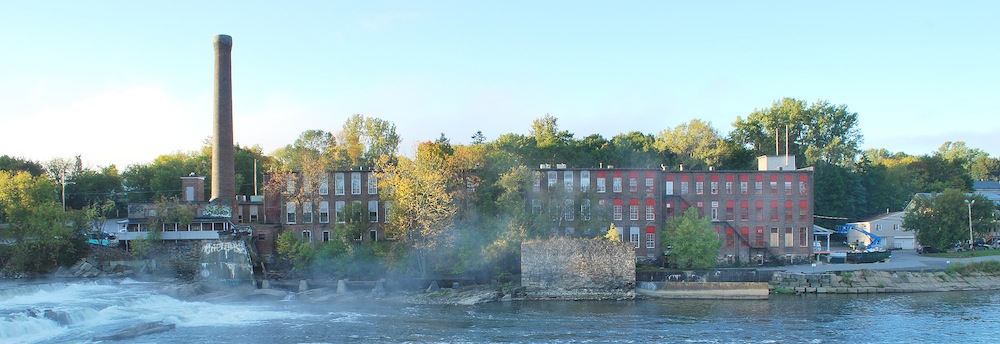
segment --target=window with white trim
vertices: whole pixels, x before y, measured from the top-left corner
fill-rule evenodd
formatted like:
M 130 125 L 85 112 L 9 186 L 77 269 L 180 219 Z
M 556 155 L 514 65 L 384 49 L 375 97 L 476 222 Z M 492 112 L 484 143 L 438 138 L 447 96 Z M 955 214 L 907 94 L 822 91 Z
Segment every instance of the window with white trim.
M 564 202 L 564 216 L 565 220 L 570 221 L 574 221 L 575 215 L 575 203 L 573 199 L 565 199 Z
M 373 172 L 369 172 L 368 174 L 367 185 L 368 193 L 369 195 L 373 195 L 378 193 L 377 188 L 377 178 Z
M 596 189 L 598 193 L 605 193 L 606 191 L 606 178 L 601 177 L 597 177 L 597 184 Z
M 613 180 L 613 192 L 618 193 L 622 192 L 622 178 L 618 177 L 614 177 Z
M 711 204 L 711 217 L 712 221 L 718 221 L 719 219 L 719 202 L 717 201 L 712 201 Z
M 581 203 L 581 211 L 582 219 L 585 221 L 589 221 L 591 218 L 591 203 L 590 199 L 583 199 Z
M 639 233 L 639 227 L 630 227 L 630 231 L 629 240 L 634 244 L 634 248 L 640 248 Z
M 630 192 L 637 192 L 637 179 L 635 178 L 629 178 L 629 188 Z
M 571 171 L 564 171 L 563 181 L 565 190 L 567 192 L 573 192 L 574 179 L 573 172 Z
M 319 206 L 319 223 L 329 223 L 329 202 L 327 201 L 320 201 Z
M 370 200 L 368 203 L 368 214 L 369 222 L 378 222 L 378 201 L 376 200 Z
M 302 211 L 303 215 L 303 223 L 312 223 L 313 221 L 313 217 L 312 202 L 303 202 L 303 207 Z
M 337 223 L 345 223 L 346 221 L 345 206 L 345 202 L 343 201 L 336 201 L 335 204 L 335 214 Z
M 613 206 L 613 219 L 617 221 L 623 220 L 622 219 L 622 205 L 617 205 L 617 204 Z
M 355 172 L 351 173 L 351 190 L 353 195 L 357 195 L 361 194 L 361 174 L 358 172 Z
M 328 195 L 329 193 L 329 177 L 327 173 L 322 173 L 319 177 L 319 194 L 322 195 Z
M 344 173 L 336 173 L 335 176 L 335 195 L 344 195 L 345 193 L 345 178 Z
M 655 206 L 648 203 L 645 207 L 645 217 L 647 221 L 655 221 Z
M 637 221 L 639 218 L 639 209 L 638 211 L 639 206 L 636 204 L 630 204 L 629 211 L 630 209 L 630 220 L 633 221 Z
M 589 191 L 590 181 L 590 171 L 581 171 L 580 174 L 580 188 L 581 192 L 587 192 Z
M 550 188 L 554 187 L 557 183 L 558 176 L 558 172 L 554 171 L 548 171 L 547 176 L 548 174 L 548 181 L 547 186 Z
M 704 193 L 703 188 L 703 182 L 696 182 L 695 184 L 696 188 L 696 192 L 694 192 L 698 195 L 702 195 Z
M 296 204 L 292 202 L 290 202 L 286 204 L 286 224 L 296 224 Z
M 710 182 L 710 193 L 713 195 L 717 195 L 719 190 L 718 187 L 718 182 L 712 181 L 714 182 Z
M 655 248 L 655 234 L 653 233 L 647 233 L 646 236 L 646 247 L 647 249 L 651 249 Z

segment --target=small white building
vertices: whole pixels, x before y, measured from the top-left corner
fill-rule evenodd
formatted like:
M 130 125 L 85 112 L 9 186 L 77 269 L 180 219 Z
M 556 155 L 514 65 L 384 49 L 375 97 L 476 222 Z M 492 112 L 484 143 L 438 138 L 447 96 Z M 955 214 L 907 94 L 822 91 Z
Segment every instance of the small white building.
M 860 229 L 867 231 L 882 238 L 885 249 L 915 249 L 915 233 L 911 231 L 907 231 L 902 227 L 904 211 L 882 214 L 862 221 L 849 223 L 854 225 Z M 871 243 L 872 239 L 866 235 L 857 231 L 852 230 L 847 233 L 847 239 L 849 243 L 859 243 L 862 247 Z

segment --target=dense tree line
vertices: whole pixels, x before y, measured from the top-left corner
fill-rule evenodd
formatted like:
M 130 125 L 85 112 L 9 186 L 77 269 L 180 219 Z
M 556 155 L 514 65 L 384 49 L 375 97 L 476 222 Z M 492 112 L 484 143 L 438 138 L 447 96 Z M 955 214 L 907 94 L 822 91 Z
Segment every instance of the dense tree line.
M 350 224 L 338 225 L 335 243 L 328 246 L 296 242 L 294 237 L 284 237 L 278 244 L 283 256 L 300 267 L 336 274 L 359 274 L 348 263 L 365 259 L 378 263 L 374 271 L 401 269 L 421 274 L 440 273 L 455 274 L 486 271 L 499 275 L 516 269 L 521 241 L 558 235 L 603 237 L 609 221 L 596 201 L 590 203 L 593 216 L 579 225 L 573 233 L 554 233 L 548 224 L 565 209 L 561 204 L 567 197 L 555 197 L 541 212 L 533 212 L 524 204 L 533 176 L 528 168 L 544 164 L 564 163 L 571 167 L 671 168 L 733 170 L 755 169 L 757 156 L 776 153 L 794 155 L 798 166 L 815 169 L 815 223 L 828 228 L 881 213 L 901 210 L 912 200 L 915 193 L 970 192 L 972 181 L 1000 179 L 1000 160 L 962 142 L 945 142 L 935 153 L 915 156 L 883 149 L 859 150 L 864 139 L 858 128 L 858 116 L 845 105 L 835 105 L 823 100 L 812 103 L 785 97 L 734 121 L 732 133 L 721 133 L 709 123 L 697 119 L 653 133 L 627 132 L 607 138 L 599 134 L 580 136 L 560 128 L 558 118 L 547 113 L 526 126 L 527 134 L 507 133 L 490 140 L 480 130 L 471 135 L 471 144 L 453 144 L 446 135 L 420 144 L 414 157 L 399 156 L 396 126 L 379 118 L 351 115 L 338 129 L 306 129 L 295 141 L 267 156 L 259 147 L 236 146 L 237 194 L 250 195 L 266 189 L 276 193 L 284 174 L 295 172 L 314 184 L 326 170 L 364 168 L 379 170 L 379 187 L 393 207 L 387 231 L 395 241 L 367 246 L 358 243 Z M 21 171 L 45 183 L 51 197 L 66 197 L 66 207 L 76 211 L 113 201 L 115 205 L 103 216 L 124 216 L 124 204 L 181 196 L 180 177 L 193 174 L 207 177 L 210 186 L 210 146 L 197 151 L 159 156 L 150 163 L 130 165 L 120 172 L 114 165 L 85 170 L 79 159 L 58 159 L 42 164 L 18 158 L 0 156 L 0 171 Z M 574 207 L 595 199 L 593 194 L 574 195 Z M 264 185 L 264 173 L 270 174 L 272 183 Z M 316 197 L 305 192 L 294 197 Z

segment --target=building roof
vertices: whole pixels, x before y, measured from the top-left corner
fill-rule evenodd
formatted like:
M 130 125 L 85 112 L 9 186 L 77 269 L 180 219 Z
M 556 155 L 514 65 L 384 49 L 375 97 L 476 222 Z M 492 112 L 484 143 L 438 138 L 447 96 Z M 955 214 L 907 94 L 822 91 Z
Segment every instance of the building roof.
M 856 223 L 871 222 L 879 220 L 885 218 L 895 216 L 901 216 L 905 212 L 900 211 L 899 212 L 895 212 L 883 213 L 858 221 L 851 223 Z
M 1000 181 L 973 181 L 973 190 L 1000 190 Z

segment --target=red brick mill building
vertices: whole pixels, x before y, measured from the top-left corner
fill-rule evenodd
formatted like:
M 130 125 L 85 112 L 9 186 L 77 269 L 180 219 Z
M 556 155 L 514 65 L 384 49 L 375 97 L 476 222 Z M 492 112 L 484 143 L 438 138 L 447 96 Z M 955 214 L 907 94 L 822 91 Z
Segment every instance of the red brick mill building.
M 711 170 L 694 171 L 658 169 L 601 167 L 583 168 L 543 165 L 533 170 L 535 177 L 526 205 L 532 213 L 552 222 L 547 229 L 553 235 L 584 237 L 604 236 L 612 222 L 619 229 L 622 240 L 633 244 L 638 260 L 661 261 L 666 248 L 661 245 L 659 235 L 673 218 L 680 216 L 689 208 L 695 207 L 703 217 L 709 218 L 723 242 L 718 258 L 723 265 L 758 264 L 764 260 L 807 261 L 812 254 L 813 208 L 813 171 L 809 169 L 794 169 L 794 160 L 783 157 L 760 157 L 758 170 L 728 171 Z M 368 229 L 358 240 L 384 240 L 384 227 L 391 205 L 380 199 L 380 188 L 372 170 L 330 170 L 308 186 L 301 176 L 294 175 L 279 195 L 267 194 L 267 222 L 281 224 L 277 232 L 256 231 L 262 254 L 273 250 L 273 241 L 280 232 L 292 230 L 299 236 L 314 242 L 328 241 L 334 227 L 350 216 L 345 209 L 361 210 Z M 289 195 L 312 192 L 312 197 L 291 201 Z
M 760 157 L 757 171 L 719 171 L 713 170 L 693 171 L 657 169 L 608 168 L 568 168 L 563 165 L 543 165 L 534 170 L 535 180 L 529 201 L 532 214 L 547 214 L 552 221 L 551 230 L 554 234 L 592 237 L 605 234 L 610 224 L 615 224 L 621 235 L 621 239 L 634 245 L 638 260 L 659 261 L 667 248 L 660 245 L 659 234 L 673 218 L 680 216 L 689 208 L 695 207 L 702 217 L 709 218 L 723 242 L 718 258 L 722 264 L 759 264 L 765 260 L 806 261 L 812 255 L 813 205 L 813 174 L 811 169 L 794 170 L 794 159 L 783 157 Z

